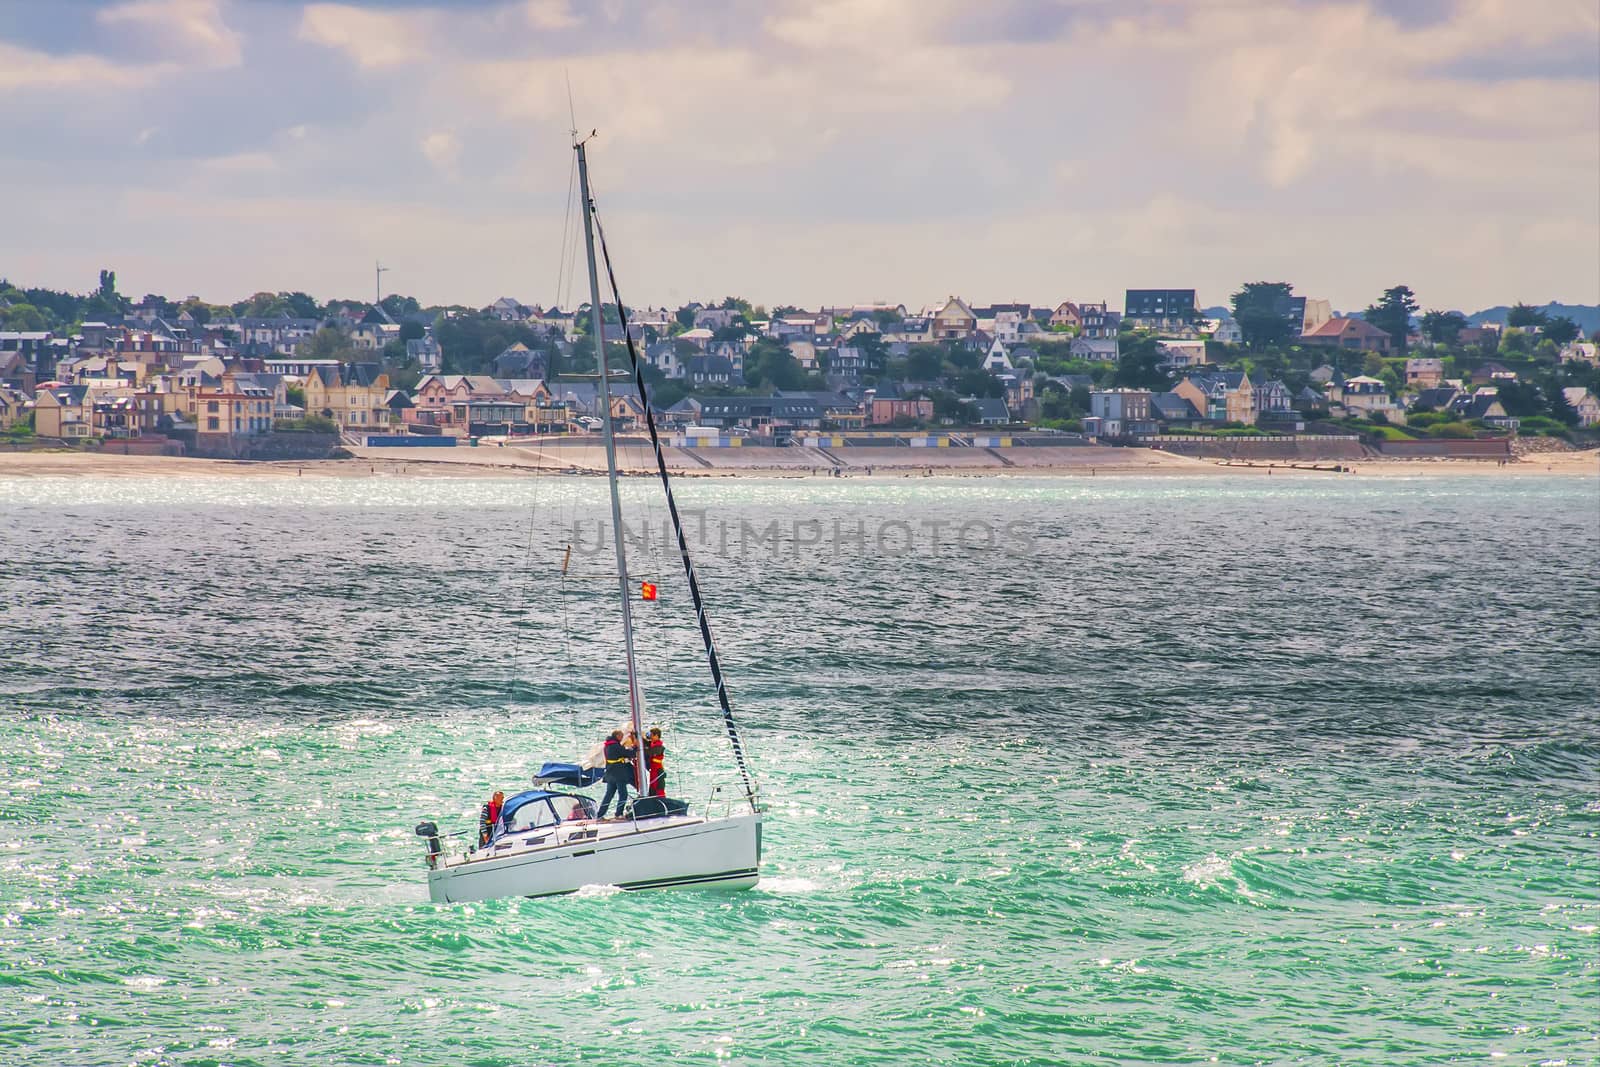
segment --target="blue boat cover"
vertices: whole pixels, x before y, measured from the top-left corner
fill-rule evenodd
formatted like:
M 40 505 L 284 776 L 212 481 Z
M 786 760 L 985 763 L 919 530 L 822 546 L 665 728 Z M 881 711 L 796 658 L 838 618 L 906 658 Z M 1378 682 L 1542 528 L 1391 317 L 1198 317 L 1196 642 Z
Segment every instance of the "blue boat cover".
M 511 825 L 512 818 L 516 811 L 527 803 L 548 798 L 559 795 L 542 789 L 537 789 L 520 793 L 505 799 L 500 816 L 499 823 L 494 832 L 496 837 Z
M 586 786 L 598 781 L 603 777 L 603 768 L 585 769 L 574 763 L 546 762 L 534 776 L 535 781 L 545 784 L 553 784 L 577 787 Z

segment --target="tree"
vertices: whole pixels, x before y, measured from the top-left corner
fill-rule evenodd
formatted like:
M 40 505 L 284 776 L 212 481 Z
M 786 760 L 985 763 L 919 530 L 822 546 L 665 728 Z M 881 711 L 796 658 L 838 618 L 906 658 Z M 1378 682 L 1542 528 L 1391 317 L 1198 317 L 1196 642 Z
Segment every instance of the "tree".
M 1164 391 L 1171 387 L 1170 377 L 1161 364 L 1163 359 L 1158 341 L 1151 335 L 1123 336 L 1114 381 L 1116 386 Z
M 1519 302 L 1509 309 L 1507 320 L 1507 325 L 1511 327 L 1523 328 L 1530 327 L 1543 327 L 1548 321 L 1548 314 L 1542 309 Z
M 1556 387 L 1550 390 L 1550 410 L 1552 417 L 1565 424 L 1574 427 L 1580 423 L 1580 416 L 1572 404 L 1568 401 L 1562 388 Z
M 426 335 L 426 328 L 420 323 L 412 320 L 408 321 L 401 323 L 398 336 L 401 341 L 406 341 L 420 339 Z
M 323 327 L 297 345 L 296 352 L 302 359 L 347 359 L 354 355 L 354 350 L 347 336 L 339 330 L 331 327 Z
M 213 310 L 210 305 L 197 299 L 186 300 L 180 308 L 180 313 L 186 313 L 202 326 L 206 324 L 213 318 Z
M 724 310 L 733 310 L 737 311 L 748 320 L 752 317 L 753 307 L 751 303 L 743 298 L 734 296 L 728 296 L 720 303 L 720 308 Z
M 1406 285 L 1398 285 L 1385 290 L 1380 300 L 1366 309 L 1363 314 L 1366 321 L 1388 333 L 1399 351 L 1406 351 L 1411 316 L 1419 307 L 1412 290 Z
M 28 332 L 43 331 L 47 328 L 44 314 L 31 304 L 19 303 L 0 310 L 0 321 L 8 330 Z
M 719 328 L 713 332 L 713 340 L 720 342 L 738 342 L 753 334 L 754 330 L 748 323 L 740 321 Z
M 1004 388 L 998 379 L 984 371 L 976 369 L 962 371 L 953 383 L 957 393 L 978 397 L 998 397 L 1004 395 Z
M 1289 317 L 1292 284 L 1283 282 L 1247 282 L 1231 297 L 1233 314 L 1248 347 L 1257 350 L 1286 341 L 1297 332 Z
M 1529 382 L 1504 382 L 1497 387 L 1499 400 L 1508 415 L 1519 417 L 1541 415 L 1547 410 L 1546 399 L 1537 385 Z
M 806 380 L 805 372 L 785 343 L 772 338 L 761 338 L 752 347 L 745 359 L 744 374 L 746 384 L 753 387 L 768 386 L 779 389 L 802 389 Z
M 944 362 L 942 349 L 932 345 L 916 345 L 911 348 L 906 363 L 906 377 L 913 381 L 931 382 L 939 378 L 943 372 Z
M 674 314 L 675 320 L 686 330 L 692 328 L 696 315 L 696 309 L 691 307 L 686 306 L 677 310 Z
M 1568 344 L 1577 340 L 1580 334 L 1580 328 L 1576 322 L 1567 316 L 1557 316 L 1551 318 L 1545 323 L 1542 333 L 1544 337 L 1559 346 Z
M 1429 310 L 1422 316 L 1420 325 L 1424 337 L 1434 344 L 1449 345 L 1454 344 L 1461 330 L 1467 326 L 1467 320 L 1460 312 Z
M 118 295 L 116 291 L 116 276 L 114 270 L 102 269 L 99 273 L 99 282 L 98 295 L 109 300 L 115 300 Z

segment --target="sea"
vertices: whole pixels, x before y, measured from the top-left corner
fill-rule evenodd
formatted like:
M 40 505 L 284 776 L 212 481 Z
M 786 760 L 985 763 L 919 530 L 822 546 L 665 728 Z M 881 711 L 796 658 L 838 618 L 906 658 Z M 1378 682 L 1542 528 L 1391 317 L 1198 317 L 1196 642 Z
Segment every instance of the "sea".
M 0 480 L 0 1063 L 11 1065 L 548 1064 L 1597 1064 L 1600 1054 L 1600 483 L 1573 477 L 1365 477 L 1325 474 L 1278 477 L 682 479 L 676 485 L 752 780 L 767 816 L 760 886 L 741 892 L 628 893 L 597 886 L 556 898 L 430 904 L 419 821 L 470 831 L 488 794 L 525 788 L 542 761 L 577 758 L 626 715 L 617 572 L 601 480 L 577 477 L 37 477 Z M 664 727 L 670 792 L 707 811 L 745 797 L 655 485 L 626 479 L 630 590 L 648 722 Z

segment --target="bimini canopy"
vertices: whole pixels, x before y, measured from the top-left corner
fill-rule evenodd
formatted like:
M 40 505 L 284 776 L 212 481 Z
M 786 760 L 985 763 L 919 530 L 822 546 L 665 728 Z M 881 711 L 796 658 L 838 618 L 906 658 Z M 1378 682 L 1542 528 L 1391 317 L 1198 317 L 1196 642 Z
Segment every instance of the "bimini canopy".
M 499 826 L 495 828 L 495 837 L 514 824 L 514 815 L 526 804 L 545 801 L 555 796 L 560 795 L 544 790 L 529 790 L 505 799 L 501 812 Z

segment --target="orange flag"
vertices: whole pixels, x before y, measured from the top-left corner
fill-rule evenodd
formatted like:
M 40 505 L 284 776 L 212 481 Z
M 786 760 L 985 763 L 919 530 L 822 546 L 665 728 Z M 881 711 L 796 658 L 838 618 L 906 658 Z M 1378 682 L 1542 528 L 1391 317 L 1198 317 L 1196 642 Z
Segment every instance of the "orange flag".
M 641 596 L 643 600 L 654 601 L 657 599 L 657 588 L 655 584 L 647 582 L 641 582 Z

